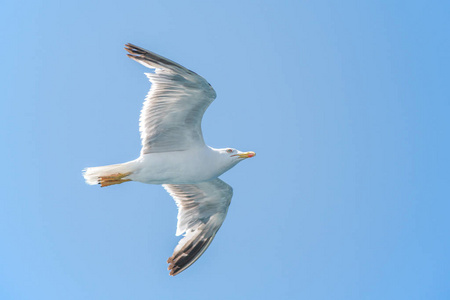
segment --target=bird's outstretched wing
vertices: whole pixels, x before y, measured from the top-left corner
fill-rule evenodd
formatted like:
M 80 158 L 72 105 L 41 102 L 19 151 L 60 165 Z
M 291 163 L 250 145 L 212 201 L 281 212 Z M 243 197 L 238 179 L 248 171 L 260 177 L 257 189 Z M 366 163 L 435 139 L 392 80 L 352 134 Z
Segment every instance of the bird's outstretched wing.
M 179 210 L 178 213 L 177 236 L 185 233 L 185 235 L 179 242 L 174 251 L 172 256 L 168 259 L 170 275 L 177 275 L 191 265 L 201 256 L 211 243 L 222 224 L 226 216 L 231 200 L 233 192 L 232 188 L 223 181 L 217 178 L 210 181 L 193 184 L 184 184 L 178 185 L 168 184 L 162 185 L 175 200 Z
M 152 84 L 141 111 L 140 120 L 140 128 L 142 144 L 141 154 L 161 152 L 180 151 L 186 150 L 204 143 L 201 128 L 201 122 L 204 112 L 216 97 L 215 91 L 204 78 L 176 63 L 161 56 L 131 44 L 126 44 L 125 49 L 129 52 L 128 56 L 148 68 L 155 69 L 155 73 L 145 73 Z

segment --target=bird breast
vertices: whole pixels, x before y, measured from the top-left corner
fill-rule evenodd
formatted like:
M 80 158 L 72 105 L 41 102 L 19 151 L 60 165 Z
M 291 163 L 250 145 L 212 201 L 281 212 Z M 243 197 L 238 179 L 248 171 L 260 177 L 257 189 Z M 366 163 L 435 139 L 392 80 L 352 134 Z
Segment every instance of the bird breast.
M 179 151 L 156 153 L 151 153 L 145 154 L 136 160 L 135 171 L 128 177 L 132 180 L 151 184 L 191 184 L 210 180 L 217 177 L 223 173 L 226 169 L 220 167 L 220 162 L 215 154 L 208 148 L 201 148 L 183 151 Z

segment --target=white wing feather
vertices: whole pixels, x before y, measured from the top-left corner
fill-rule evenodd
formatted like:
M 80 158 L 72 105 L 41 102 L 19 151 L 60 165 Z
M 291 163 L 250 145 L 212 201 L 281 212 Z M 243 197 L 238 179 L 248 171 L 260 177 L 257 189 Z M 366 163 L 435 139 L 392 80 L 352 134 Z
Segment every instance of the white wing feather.
M 217 178 L 213 180 L 196 184 L 177 185 L 165 184 L 163 186 L 174 199 L 179 209 L 178 213 L 177 236 L 186 233 L 176 247 L 172 256 L 168 259 L 170 275 L 176 275 L 184 270 L 194 263 L 204 252 L 212 241 L 225 219 L 231 200 L 233 192 L 231 187 L 223 181 Z
M 146 73 L 152 85 L 143 106 L 140 117 L 140 128 L 142 144 L 141 154 L 160 152 L 181 151 L 204 144 L 201 128 L 201 122 L 204 112 L 216 97 L 215 91 L 204 78 L 176 63 L 161 56 L 131 44 L 127 44 L 125 49 L 130 52 L 129 57 L 149 68 L 155 69 L 155 73 Z

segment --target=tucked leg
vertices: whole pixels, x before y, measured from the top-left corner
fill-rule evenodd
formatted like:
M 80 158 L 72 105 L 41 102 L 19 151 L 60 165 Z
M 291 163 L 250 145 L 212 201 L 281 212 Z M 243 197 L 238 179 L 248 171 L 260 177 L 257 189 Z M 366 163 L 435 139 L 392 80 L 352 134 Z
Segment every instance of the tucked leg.
M 111 185 L 120 184 L 124 182 L 131 181 L 131 179 L 125 179 L 123 178 L 131 174 L 131 172 L 127 172 L 129 173 L 119 173 L 106 176 L 103 176 L 99 177 L 98 183 L 103 187 L 109 186 Z

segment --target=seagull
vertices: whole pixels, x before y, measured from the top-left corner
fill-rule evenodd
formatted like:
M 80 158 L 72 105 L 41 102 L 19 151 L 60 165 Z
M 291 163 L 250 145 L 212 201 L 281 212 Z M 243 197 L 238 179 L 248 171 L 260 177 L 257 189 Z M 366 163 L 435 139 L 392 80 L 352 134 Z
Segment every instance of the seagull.
M 242 152 L 233 148 L 225 148 L 217 149 L 207 146 L 204 141 L 201 128 L 203 114 L 216 97 L 216 93 L 212 87 L 205 79 L 194 72 L 166 58 L 129 43 L 124 46 L 128 57 L 149 68 L 154 70 L 154 73 L 145 73 L 151 83 L 151 87 L 141 110 L 139 123 L 142 146 L 139 158 L 125 163 L 83 169 L 83 175 L 87 184 L 104 187 L 131 181 L 162 185 L 175 201 L 178 208 L 178 218 L 176 236 L 184 235 L 176 246 L 172 255 L 168 260 L 170 275 L 177 275 L 193 264 L 207 249 L 224 221 L 230 204 L 233 192 L 232 187 L 217 177 L 245 159 L 256 156 L 254 151 Z

